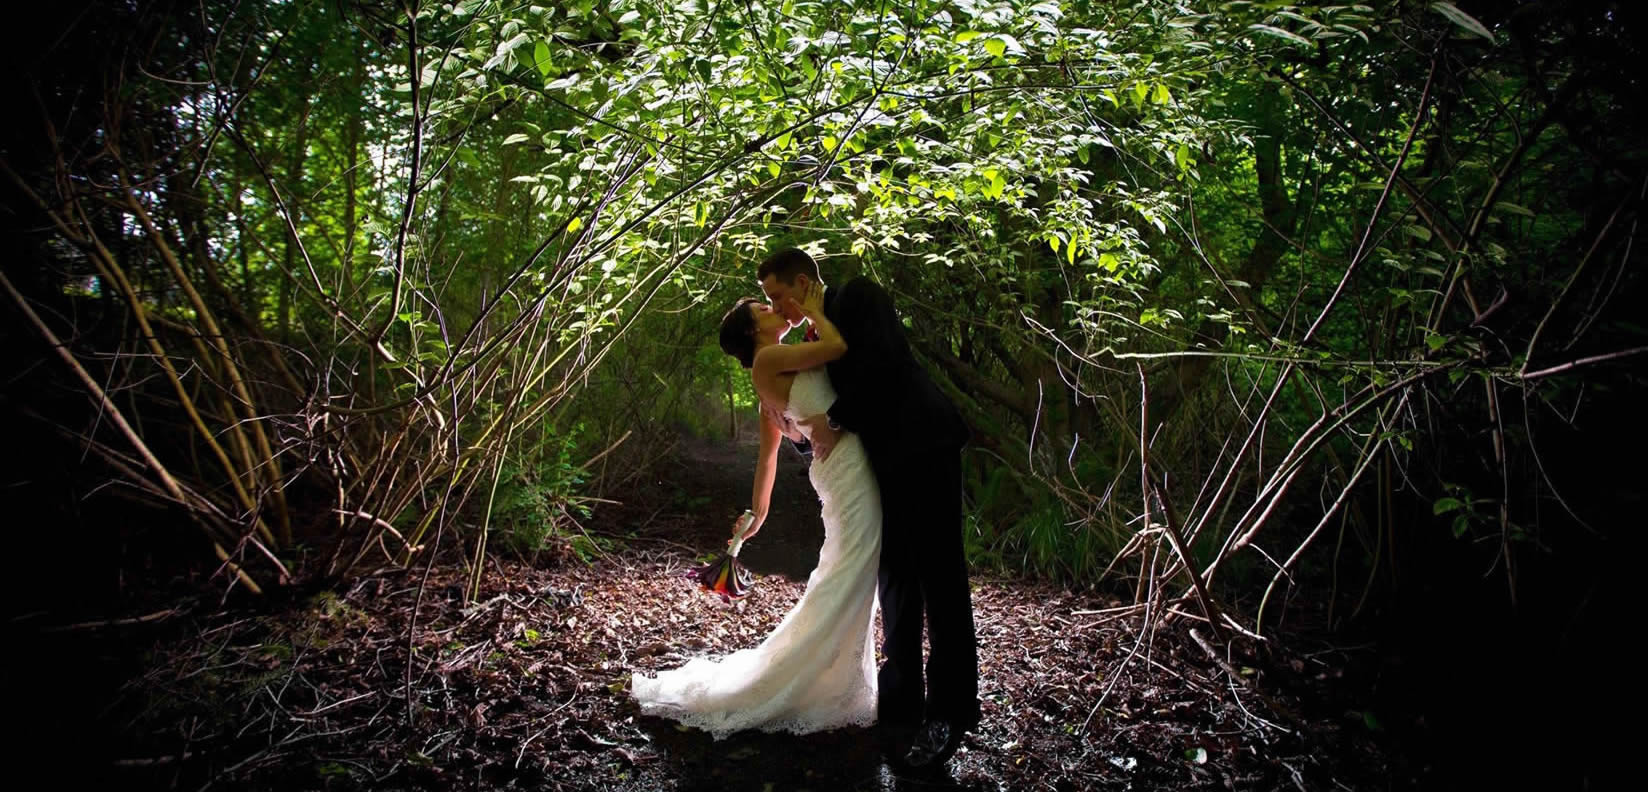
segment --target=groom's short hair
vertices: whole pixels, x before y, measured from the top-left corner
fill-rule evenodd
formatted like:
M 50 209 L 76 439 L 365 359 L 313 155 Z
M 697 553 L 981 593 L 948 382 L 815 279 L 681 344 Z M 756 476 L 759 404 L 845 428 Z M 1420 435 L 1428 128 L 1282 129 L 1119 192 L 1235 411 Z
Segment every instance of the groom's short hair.
M 770 275 L 776 275 L 779 281 L 785 284 L 792 284 L 798 274 L 806 274 L 815 282 L 821 281 L 817 264 L 811 256 L 799 248 L 791 247 L 774 253 L 759 265 L 757 272 L 757 281 L 763 281 Z

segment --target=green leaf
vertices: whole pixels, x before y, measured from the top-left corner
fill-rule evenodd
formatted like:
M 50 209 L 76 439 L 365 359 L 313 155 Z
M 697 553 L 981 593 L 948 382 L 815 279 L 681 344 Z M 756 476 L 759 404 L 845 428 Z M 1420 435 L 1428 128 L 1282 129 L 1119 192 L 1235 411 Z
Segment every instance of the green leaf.
M 583 220 L 579 217 L 574 217 L 568 224 L 566 233 L 570 235 L 575 233 L 581 229 L 583 225 Z
M 998 172 L 991 178 L 991 187 L 994 193 L 997 197 L 1001 196 L 1005 191 L 1006 183 L 1005 178 Z
M 992 38 L 984 40 L 984 48 L 993 56 L 1000 57 L 1004 55 L 1006 50 L 1006 42 L 999 38 Z
M 1445 337 L 1439 334 L 1433 333 L 1427 333 L 1425 340 L 1428 347 L 1433 352 L 1439 350 L 1445 345 L 1446 341 Z
M 1464 503 L 1457 498 L 1449 497 L 1445 497 L 1436 501 L 1433 505 L 1433 515 L 1440 515 L 1452 511 L 1464 508 Z
M 775 144 L 778 150 L 786 150 L 791 146 L 792 133 L 787 131 L 775 139 Z
M 1133 94 L 1136 106 L 1141 106 L 1144 102 L 1149 94 L 1150 90 L 1148 85 L 1142 82 L 1134 85 L 1133 90 Z
M 1154 103 L 1161 105 L 1169 104 L 1171 100 L 1171 94 L 1169 88 L 1164 84 L 1157 84 L 1154 90 L 1153 99 Z
M 503 145 L 510 145 L 522 143 L 531 140 L 529 136 L 523 133 L 515 133 L 506 137 L 503 142 Z
M 838 140 L 833 136 L 824 136 L 821 140 L 822 147 L 827 151 L 833 152 L 836 148 L 838 144 Z
M 1176 149 L 1174 156 L 1176 166 L 1182 171 L 1187 171 L 1189 163 L 1189 150 L 1186 144 L 1181 143 Z
M 1066 257 L 1068 263 L 1073 264 L 1078 254 L 1078 246 L 1073 238 L 1066 247 Z
M 1299 35 L 1281 28 L 1262 24 L 1251 24 L 1249 29 L 1259 33 L 1276 37 L 1295 44 L 1309 48 L 1314 46 L 1310 40 Z
M 1084 165 L 1088 164 L 1090 160 L 1090 154 L 1089 147 L 1085 146 L 1081 146 L 1076 151 L 1076 156 L 1079 162 Z
M 702 80 L 707 83 L 711 81 L 712 75 L 712 63 L 707 59 L 699 59 L 696 65 L 697 71 Z
M 979 37 L 984 34 L 972 30 L 959 32 L 955 37 L 955 42 L 964 44 L 974 39 Z
M 551 52 L 547 42 L 541 40 L 536 45 L 534 50 L 535 64 L 537 69 L 541 75 L 547 77 L 550 71 L 552 65 L 551 60 Z
M 521 33 L 499 45 L 494 56 L 482 67 L 487 71 L 503 64 L 506 59 L 520 46 L 530 39 L 529 34 Z
M 1184 758 L 1191 763 L 1201 765 L 1207 762 L 1208 756 L 1205 748 L 1197 747 L 1196 748 L 1188 749 L 1184 752 Z
M 1451 3 L 1445 2 L 1436 2 L 1431 4 L 1431 9 L 1441 14 L 1466 31 L 1491 42 L 1495 40 L 1493 34 L 1480 22 Z
M 1099 265 L 1106 270 L 1113 273 L 1119 269 L 1121 263 L 1119 257 L 1112 253 L 1107 253 L 1100 254 L 1099 261 Z
M 1534 212 L 1522 206 L 1512 203 L 1504 201 L 1497 201 L 1494 206 L 1498 210 L 1508 213 L 1532 218 L 1536 216 Z

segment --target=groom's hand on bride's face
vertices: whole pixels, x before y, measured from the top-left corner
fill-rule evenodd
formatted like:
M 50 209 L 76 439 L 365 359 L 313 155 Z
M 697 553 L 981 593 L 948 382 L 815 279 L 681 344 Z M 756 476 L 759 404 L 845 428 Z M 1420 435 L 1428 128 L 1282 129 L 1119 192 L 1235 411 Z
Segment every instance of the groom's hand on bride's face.
M 822 313 L 824 304 L 824 288 L 821 284 L 815 283 L 810 283 L 806 288 L 805 293 L 801 299 L 802 306 L 811 311 L 817 313 Z
M 814 457 L 815 461 L 822 462 L 827 459 L 839 438 L 840 433 L 829 425 L 828 416 L 820 414 L 803 419 L 800 423 L 809 428 Z

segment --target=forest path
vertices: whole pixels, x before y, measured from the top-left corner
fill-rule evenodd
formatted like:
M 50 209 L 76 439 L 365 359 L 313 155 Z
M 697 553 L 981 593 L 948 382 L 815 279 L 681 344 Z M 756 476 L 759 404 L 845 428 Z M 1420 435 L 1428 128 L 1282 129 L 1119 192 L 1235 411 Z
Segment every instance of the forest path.
M 262 607 L 180 617 L 164 627 L 134 625 L 109 631 L 143 649 L 119 694 L 95 717 L 95 732 L 110 736 L 108 750 L 83 753 L 73 769 L 128 788 L 353 789 L 885 790 L 890 789 L 1385 789 L 1411 786 L 1410 772 L 1346 704 L 1347 691 L 1328 660 L 1240 642 L 1226 647 L 1228 667 L 1215 663 L 1179 624 L 1140 640 L 1137 622 L 1092 613 L 1118 604 L 1112 599 L 1039 582 L 975 575 L 974 600 L 980 646 L 983 722 L 939 778 L 902 778 L 884 763 L 867 729 L 804 736 L 741 733 L 721 741 L 638 712 L 627 691 L 630 674 L 676 667 L 691 656 L 755 646 L 799 599 L 823 534 L 801 459 L 784 449 L 771 519 L 743 556 L 759 577 L 750 596 L 730 604 L 700 593 L 681 573 L 724 544 L 733 518 L 747 503 L 754 453 L 747 444 L 687 441 L 619 506 L 605 507 L 586 526 L 610 548 L 591 557 L 535 565 L 516 560 L 490 559 L 478 599 L 467 601 L 461 563 L 385 572 Z M 92 714 L 62 712 L 65 728 Z

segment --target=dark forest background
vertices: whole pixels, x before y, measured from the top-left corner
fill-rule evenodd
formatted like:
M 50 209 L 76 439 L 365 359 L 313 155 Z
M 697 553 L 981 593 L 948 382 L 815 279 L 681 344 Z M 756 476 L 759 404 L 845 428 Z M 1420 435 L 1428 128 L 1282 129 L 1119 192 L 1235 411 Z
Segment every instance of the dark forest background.
M 1329 6 L 1247 2 L 549 2 L 74 2 L 50 3 L 7 25 L 5 126 L 0 135 L 0 406 L 6 417 L 0 495 L 7 531 L 8 676 L 31 708 L 96 706 L 74 683 L 95 657 L 30 650 L 32 630 L 168 608 L 270 607 L 339 580 L 429 562 L 461 570 L 474 597 L 493 557 L 576 564 L 610 548 L 587 529 L 618 503 L 673 484 L 654 475 L 681 444 L 735 444 L 756 430 L 748 378 L 713 343 L 716 321 L 737 297 L 756 294 L 755 264 L 779 246 L 805 246 L 833 282 L 866 273 L 891 290 L 922 363 L 968 417 L 966 542 L 975 570 L 1116 594 L 1146 618 L 1206 620 L 1215 632 L 1367 648 L 1387 731 L 1439 776 L 1595 788 L 1626 755 L 1641 683 L 1628 651 L 1643 547 L 1645 283 L 1637 237 L 1647 184 L 1643 9 L 1631 1 L 1399 2 Z

